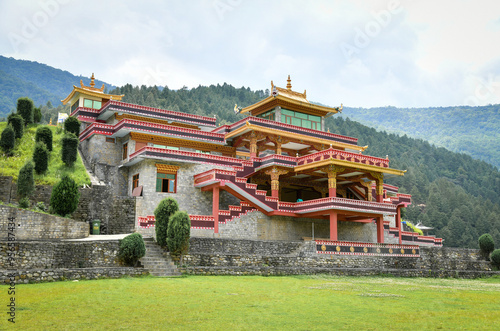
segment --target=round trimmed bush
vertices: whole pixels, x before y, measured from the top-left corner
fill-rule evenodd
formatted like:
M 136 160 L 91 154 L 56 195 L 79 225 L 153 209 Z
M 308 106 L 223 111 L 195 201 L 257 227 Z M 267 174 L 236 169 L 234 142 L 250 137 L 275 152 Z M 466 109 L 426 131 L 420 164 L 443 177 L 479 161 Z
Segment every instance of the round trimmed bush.
M 189 246 L 190 231 L 191 225 L 190 221 L 189 216 L 185 211 L 178 211 L 173 215 L 172 215 L 169 221 L 168 229 L 167 242 L 169 250 L 172 254 L 182 254 L 188 250 Z
M 8 125 L 11 125 L 15 133 L 15 138 L 22 138 L 24 131 L 24 121 L 22 117 L 20 115 L 16 114 L 12 114 L 8 116 Z
M 77 150 L 79 141 L 77 137 L 73 134 L 72 133 L 68 133 L 63 136 L 62 141 L 62 160 L 67 166 L 71 167 L 77 159 L 77 155 L 78 151 Z
M 13 126 L 7 125 L 3 131 L 2 131 L 0 139 L 0 146 L 2 149 L 6 154 L 10 154 L 15 145 L 15 133 L 12 127 Z
M 37 142 L 35 146 L 34 152 L 33 155 L 33 160 L 35 164 L 34 168 L 36 173 L 39 174 L 45 173 L 48 168 L 49 154 L 49 153 L 44 143 L 40 142 Z
M 24 124 L 25 126 L 34 122 L 34 104 L 32 100 L 29 98 L 25 97 L 23 98 L 19 98 L 17 101 L 17 112 L 24 120 Z
M 75 134 L 75 136 L 79 136 L 80 130 L 80 121 L 75 117 L 69 116 L 64 122 L 64 128 L 67 132 Z
M 17 195 L 21 198 L 23 198 L 31 196 L 33 192 L 35 187 L 34 176 L 34 166 L 32 161 L 28 161 L 20 170 L 19 172 L 17 186 Z
M 481 251 L 487 256 L 494 250 L 494 242 L 493 238 L 490 234 L 486 233 L 486 234 L 481 235 L 478 240 L 478 243 Z
M 490 257 L 492 264 L 499 268 L 500 268 L 500 249 L 496 249 L 491 253 Z
M 56 214 L 62 216 L 70 215 L 77 209 L 80 197 L 80 193 L 77 185 L 73 179 L 66 175 L 64 175 L 59 183 L 56 184 L 53 189 L 50 200 L 50 206 L 52 211 Z
M 146 252 L 145 244 L 141 234 L 139 233 L 134 233 L 127 236 L 120 241 L 118 257 L 119 256 L 126 264 L 130 265 L 135 266 L 138 260 L 144 256 Z
M 171 216 L 179 210 L 179 206 L 176 200 L 170 197 L 162 200 L 158 205 L 154 212 L 155 218 L 155 227 L 156 241 L 159 245 L 163 247 L 167 246 L 167 235 L 169 220 Z
M 52 131 L 49 127 L 45 126 L 37 128 L 35 136 L 35 140 L 36 142 L 40 141 L 44 143 L 49 151 L 52 151 L 53 143 L 52 145 L 53 140 L 53 136 Z

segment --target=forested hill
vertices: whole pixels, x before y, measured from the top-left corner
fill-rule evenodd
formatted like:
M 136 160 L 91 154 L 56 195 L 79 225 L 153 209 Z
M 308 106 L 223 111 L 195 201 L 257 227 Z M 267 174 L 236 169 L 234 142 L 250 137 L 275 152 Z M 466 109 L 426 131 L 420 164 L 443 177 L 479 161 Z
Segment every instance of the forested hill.
M 462 106 L 458 107 L 414 108 L 403 108 L 387 107 L 364 109 L 366 108 L 353 108 L 345 107 L 342 116 L 346 117 L 379 130 L 407 135 L 411 137 L 424 139 L 438 146 L 457 152 L 466 153 L 477 159 L 483 160 L 494 165 L 500 169 L 500 105 L 493 105 L 477 107 Z
M 413 205 L 406 210 L 406 219 L 416 223 L 421 220 L 425 225 L 436 227 L 435 235 L 445 238 L 445 246 L 470 247 L 477 247 L 477 237 L 487 231 L 495 237 L 497 248 L 500 244 L 500 172 L 493 166 L 483 161 L 475 160 L 469 155 L 455 153 L 441 147 L 436 147 L 423 140 L 381 132 L 356 122 L 335 115 L 326 120 L 326 126 L 332 132 L 359 138 L 359 145 L 370 145 L 364 154 L 382 157 L 389 155 L 391 168 L 409 170 L 404 177 L 386 179 L 388 183 L 399 186 L 402 192 L 413 194 Z M 206 116 L 217 116 L 218 124 L 230 123 L 244 117 L 233 112 L 235 103 L 243 107 L 253 104 L 268 95 L 263 91 L 254 92 L 247 88 L 235 88 L 229 84 L 172 91 L 166 87 L 161 91 L 155 87 L 135 87 L 127 85 L 110 92 L 118 94 L 125 94 L 124 101 L 189 113 L 193 113 Z
M 90 80 L 90 72 L 87 77 L 76 76 L 66 71 L 58 69 L 36 62 L 21 60 L 0 56 L 0 118 L 5 116 L 15 109 L 17 99 L 21 97 L 30 97 L 34 102 L 36 106 L 42 105 L 46 105 L 49 100 L 52 105 L 57 106 L 61 104 L 60 100 L 66 97 L 72 90 L 73 85 L 79 85 L 81 78 L 88 87 Z M 96 86 L 102 86 L 102 81 L 96 80 Z M 106 83 L 105 83 L 107 88 L 115 88 Z

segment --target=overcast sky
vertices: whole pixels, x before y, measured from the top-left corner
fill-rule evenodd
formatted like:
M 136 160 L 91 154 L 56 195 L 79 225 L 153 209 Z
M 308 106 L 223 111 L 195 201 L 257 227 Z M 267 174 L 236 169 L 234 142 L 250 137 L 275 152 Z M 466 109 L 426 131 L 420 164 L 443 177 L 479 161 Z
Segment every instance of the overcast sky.
M 332 106 L 372 107 L 381 106 L 413 107 L 500 104 L 500 0 L 447 0 L 293 1 L 216 0 L 164 1 L 117 1 L 37 0 L 8 1 L 0 0 L 0 55 L 40 62 L 79 75 L 90 76 L 93 71 L 97 78 L 116 85 L 166 85 L 171 89 L 228 82 L 237 87 L 245 86 L 255 90 L 270 88 L 270 80 L 285 88 L 287 75 L 291 74 L 293 89 L 299 91 L 307 90 L 308 99 Z

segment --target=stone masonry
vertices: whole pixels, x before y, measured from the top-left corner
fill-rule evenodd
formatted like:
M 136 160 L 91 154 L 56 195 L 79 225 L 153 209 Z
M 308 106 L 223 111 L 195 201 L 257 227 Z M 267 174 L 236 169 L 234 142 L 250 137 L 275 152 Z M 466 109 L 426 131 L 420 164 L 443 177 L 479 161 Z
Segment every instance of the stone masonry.
M 89 236 L 89 227 L 88 223 L 76 221 L 72 219 L 63 218 L 47 214 L 39 213 L 4 205 L 0 205 L 0 240 L 8 240 L 9 235 L 16 240 L 56 239 L 66 239 L 83 238 Z M 15 224 L 14 232 L 8 228 L 8 223 L 11 218 Z

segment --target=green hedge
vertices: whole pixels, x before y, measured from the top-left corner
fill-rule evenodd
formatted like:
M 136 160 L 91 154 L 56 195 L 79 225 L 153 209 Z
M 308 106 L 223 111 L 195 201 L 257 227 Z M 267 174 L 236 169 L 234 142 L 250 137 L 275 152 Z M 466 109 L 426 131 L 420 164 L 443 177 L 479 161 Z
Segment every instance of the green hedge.
M 67 118 L 64 123 L 64 128 L 67 132 L 75 134 L 75 136 L 77 136 L 78 138 L 80 131 L 80 121 L 75 117 L 70 116 L 70 117 Z
M 167 246 L 167 235 L 169 220 L 171 216 L 179 210 L 179 206 L 176 200 L 170 197 L 162 200 L 158 205 L 154 212 L 155 218 L 155 227 L 156 241 L 159 245 L 163 247 Z
M 62 141 L 62 161 L 68 166 L 72 166 L 77 159 L 78 150 L 78 145 L 79 141 L 77 137 L 72 133 L 68 133 L 63 136 Z
M 46 172 L 48 168 L 49 156 L 49 152 L 47 149 L 45 144 L 41 142 L 37 142 L 35 146 L 34 152 L 33 155 L 33 161 L 35 165 L 34 169 L 37 174 L 41 174 Z
M 77 209 L 80 197 L 80 193 L 77 185 L 73 179 L 66 175 L 61 179 L 61 181 L 54 186 L 53 189 L 50 200 L 50 207 L 53 213 L 62 216 L 70 215 Z
M 24 123 L 26 127 L 26 125 L 34 123 L 34 104 L 32 100 L 26 97 L 24 98 L 19 98 L 17 101 L 17 113 L 24 119 Z
M 167 242 L 169 250 L 172 254 L 182 254 L 188 250 L 189 246 L 190 231 L 191 225 L 190 221 L 189 216 L 185 211 L 178 211 L 173 215 L 172 215 L 169 221 L 168 230 Z
M 500 249 L 496 249 L 491 253 L 490 257 L 492 264 L 496 266 L 498 268 L 500 268 Z
M 53 135 L 52 131 L 49 127 L 45 126 L 37 128 L 35 136 L 35 140 L 36 142 L 40 141 L 44 143 L 49 151 L 53 151 Z
M 493 238 L 490 234 L 486 233 L 486 234 L 481 235 L 478 240 L 478 243 L 481 251 L 487 256 L 494 250 L 494 242 Z
M 126 264 L 134 266 L 141 257 L 145 256 L 146 250 L 144 241 L 140 233 L 134 233 L 127 236 L 120 241 L 119 249 L 119 253 L 118 255 Z
M 34 166 L 32 161 L 28 161 L 20 170 L 19 173 L 17 185 L 17 195 L 21 198 L 30 197 L 34 191 L 35 187 L 34 176 Z
M 24 133 L 24 121 L 22 117 L 20 115 L 16 114 L 12 114 L 8 116 L 8 125 L 11 125 L 14 130 L 15 134 L 15 138 L 19 138 L 18 139 L 22 138 L 22 137 Z
M 0 139 L 0 146 L 5 153 L 9 155 L 14 147 L 15 147 L 15 132 L 12 127 L 13 126 L 7 125 L 3 131 L 2 131 Z
M 41 108 L 40 107 L 36 107 L 35 109 L 34 107 L 34 123 L 40 123 L 42 118 Z

